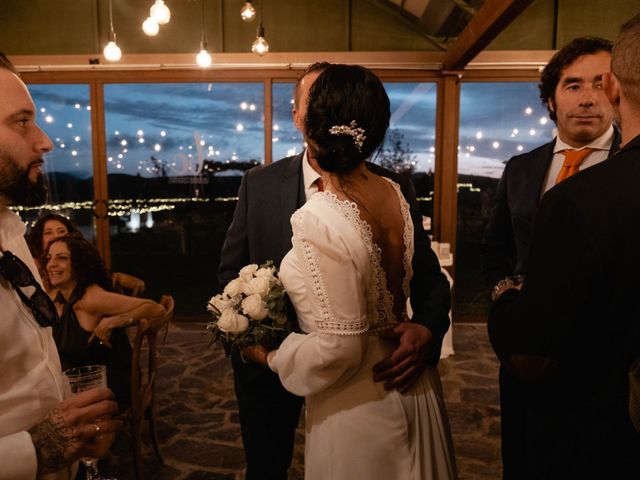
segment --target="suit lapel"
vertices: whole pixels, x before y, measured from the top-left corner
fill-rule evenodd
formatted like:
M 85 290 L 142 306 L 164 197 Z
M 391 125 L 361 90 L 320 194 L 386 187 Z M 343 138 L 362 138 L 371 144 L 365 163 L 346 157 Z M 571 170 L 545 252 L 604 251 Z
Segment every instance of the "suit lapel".
M 284 252 L 286 253 L 291 247 L 291 242 L 292 230 L 290 222 L 290 217 L 304 202 L 304 187 L 300 185 L 303 183 L 302 174 L 302 153 L 292 159 L 283 171 L 281 182 L 279 186 L 279 200 L 280 210 L 277 215 L 280 219 L 281 225 L 281 235 L 282 245 L 288 245 Z
M 547 172 L 550 166 L 553 156 L 553 152 L 556 140 L 554 140 L 545 145 L 541 148 L 539 158 L 538 156 L 538 161 L 532 164 L 532 168 L 531 175 L 532 183 L 536 188 L 535 194 L 536 196 L 536 206 L 540 201 L 541 197 L 541 193 L 543 190 Z

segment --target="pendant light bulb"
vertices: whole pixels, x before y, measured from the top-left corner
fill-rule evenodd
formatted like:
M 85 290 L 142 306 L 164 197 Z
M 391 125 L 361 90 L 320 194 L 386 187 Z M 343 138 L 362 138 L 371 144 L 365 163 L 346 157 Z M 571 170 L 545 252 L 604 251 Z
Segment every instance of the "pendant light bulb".
M 156 0 L 154 4 L 150 9 L 150 16 L 160 25 L 164 25 L 168 23 L 171 17 L 171 13 L 169 9 L 165 4 L 163 0 Z
M 261 24 L 258 29 L 257 36 L 251 47 L 252 52 L 262 56 L 266 55 L 269 51 L 269 46 L 268 42 L 264 39 L 264 29 Z
M 206 68 L 210 66 L 212 62 L 212 56 L 208 53 L 207 49 L 206 42 L 201 42 L 201 48 L 200 52 L 196 55 L 196 61 L 197 65 L 203 68 Z
M 121 50 L 117 45 L 115 41 L 115 34 L 111 41 L 108 42 L 103 51 L 104 56 L 106 60 L 111 62 L 115 62 L 120 60 L 122 55 Z
M 154 36 L 158 34 L 159 30 L 159 25 L 153 17 L 149 17 L 142 23 L 142 28 L 144 32 L 147 36 Z
M 256 10 L 253 6 L 251 2 L 252 1 L 247 0 L 241 10 L 241 12 L 240 10 L 242 20 L 246 22 L 251 22 L 255 19 L 256 15 Z

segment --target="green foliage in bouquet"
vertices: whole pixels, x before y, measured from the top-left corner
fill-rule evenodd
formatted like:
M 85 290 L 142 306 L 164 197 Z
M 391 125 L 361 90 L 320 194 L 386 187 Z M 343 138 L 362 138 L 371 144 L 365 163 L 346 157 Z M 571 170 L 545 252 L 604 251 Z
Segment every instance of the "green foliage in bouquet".
M 277 347 L 292 330 L 293 326 L 286 313 L 286 293 L 271 260 L 262 265 L 251 264 L 242 268 L 237 278 L 228 283 L 223 292 L 211 298 L 206 309 L 215 317 L 206 327 L 212 334 L 212 342 L 223 339 L 240 348 L 252 345 L 262 345 L 269 348 Z

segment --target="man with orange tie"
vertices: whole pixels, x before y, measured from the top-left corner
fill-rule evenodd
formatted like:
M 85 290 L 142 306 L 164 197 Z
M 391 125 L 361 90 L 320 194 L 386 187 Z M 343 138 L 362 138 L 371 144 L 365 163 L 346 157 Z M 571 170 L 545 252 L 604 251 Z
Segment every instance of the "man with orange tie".
M 555 54 L 541 74 L 540 96 L 557 128 L 557 137 L 552 141 L 530 152 L 513 157 L 508 162 L 498 185 L 492 214 L 483 240 L 481 256 L 483 274 L 492 290 L 491 294 L 494 301 L 506 290 L 514 287 L 515 276 L 526 275 L 532 225 L 541 197 L 556 184 L 577 173 L 605 160 L 619 149 L 620 135 L 612 124 L 613 110 L 603 91 L 603 74 L 610 71 L 612 42 L 594 37 L 581 37 L 572 41 Z M 524 387 L 501 366 L 500 379 L 503 479 L 527 480 L 525 455 L 526 447 L 526 420 L 529 395 Z

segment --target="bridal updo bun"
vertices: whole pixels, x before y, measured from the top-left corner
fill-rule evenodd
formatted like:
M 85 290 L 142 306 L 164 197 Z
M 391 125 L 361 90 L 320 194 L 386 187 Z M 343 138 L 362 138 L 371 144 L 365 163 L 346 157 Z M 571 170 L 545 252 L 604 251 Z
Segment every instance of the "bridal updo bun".
M 319 165 L 325 171 L 338 173 L 350 171 L 367 159 L 380 147 L 389 124 L 390 112 L 390 102 L 382 83 L 371 71 L 363 67 L 354 65 L 330 65 L 320 74 L 311 87 L 305 121 L 305 132 L 308 145 Z

